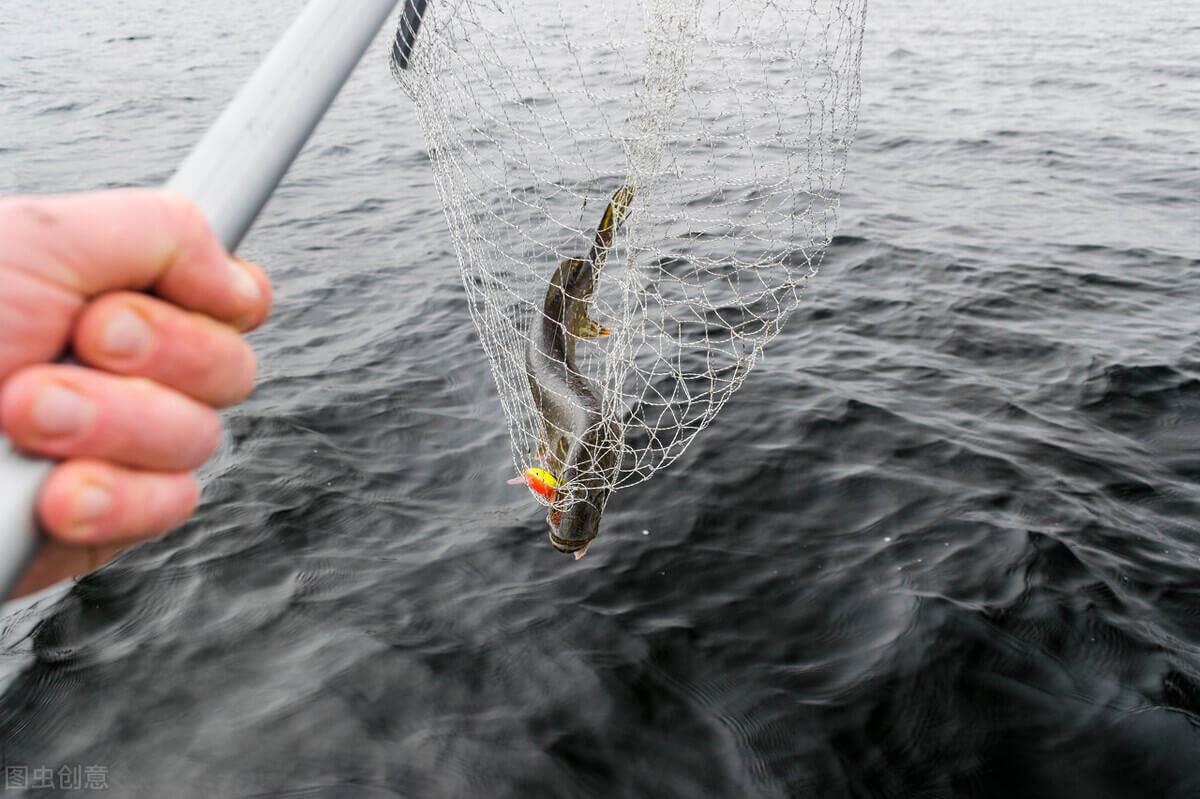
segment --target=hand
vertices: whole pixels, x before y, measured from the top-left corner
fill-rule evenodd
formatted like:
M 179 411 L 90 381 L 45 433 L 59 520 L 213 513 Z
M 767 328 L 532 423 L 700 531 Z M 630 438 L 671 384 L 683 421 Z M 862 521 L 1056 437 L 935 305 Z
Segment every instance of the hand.
M 60 460 L 42 486 L 35 510 L 50 539 L 12 596 L 31 592 L 104 563 L 129 543 L 161 534 L 183 522 L 195 509 L 200 489 L 192 471 L 209 458 L 218 443 L 221 423 L 215 409 L 242 400 L 252 389 L 256 359 L 240 334 L 257 326 L 268 316 L 272 291 L 264 272 L 248 262 L 231 259 L 214 237 L 199 210 L 184 197 L 159 190 L 119 190 L 58 197 L 0 198 L 0 427 L 13 445 L 23 451 Z M 83 366 L 52 364 L 69 346 Z

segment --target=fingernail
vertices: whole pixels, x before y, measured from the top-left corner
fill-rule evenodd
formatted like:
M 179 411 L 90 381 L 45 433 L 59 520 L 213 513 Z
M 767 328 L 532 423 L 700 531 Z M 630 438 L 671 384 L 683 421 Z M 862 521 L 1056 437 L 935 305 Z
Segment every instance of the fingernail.
M 135 356 L 148 350 L 152 343 L 152 332 L 144 320 L 136 313 L 127 308 L 119 311 L 111 318 L 104 330 L 100 341 L 102 349 L 110 355 L 121 357 Z
M 96 522 L 106 515 L 112 508 L 112 496 L 105 488 L 92 484 L 84 486 L 77 497 L 74 510 L 74 525 L 86 525 Z
M 237 297 L 247 305 L 255 304 L 260 300 L 261 292 L 257 280 L 235 259 L 230 259 L 233 277 L 232 282 L 233 290 Z
M 69 435 L 83 430 L 92 420 L 95 414 L 95 408 L 89 400 L 77 393 L 60 385 L 52 384 L 42 390 L 33 407 L 33 424 L 38 433 L 48 437 Z

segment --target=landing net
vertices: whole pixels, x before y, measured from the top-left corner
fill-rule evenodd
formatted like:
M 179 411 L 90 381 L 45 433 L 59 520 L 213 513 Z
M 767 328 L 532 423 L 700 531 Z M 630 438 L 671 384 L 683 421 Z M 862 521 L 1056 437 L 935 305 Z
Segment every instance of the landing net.
M 739 387 L 799 300 L 801 287 L 814 275 L 835 228 L 840 187 L 858 114 L 860 57 L 866 0 L 522 0 L 431 0 L 405 69 L 393 61 L 394 76 L 416 104 L 477 329 L 497 384 L 510 431 L 514 463 L 520 471 L 534 465 L 544 427 L 525 373 L 529 342 L 540 333 L 548 284 L 562 259 L 586 257 L 602 214 L 613 193 L 624 184 L 636 189 L 632 207 L 597 278 L 589 314 L 614 332 L 608 338 L 578 341 L 576 364 L 624 441 L 620 470 L 603 478 L 620 488 L 643 480 L 676 459 Z

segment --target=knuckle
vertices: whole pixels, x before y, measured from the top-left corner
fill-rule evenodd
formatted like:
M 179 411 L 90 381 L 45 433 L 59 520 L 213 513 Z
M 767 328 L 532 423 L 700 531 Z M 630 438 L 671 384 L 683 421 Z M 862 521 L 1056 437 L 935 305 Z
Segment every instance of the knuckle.
M 171 190 L 163 189 L 159 191 L 168 229 L 174 231 L 179 241 L 194 241 L 212 237 L 211 228 L 203 213 L 195 203 L 185 195 Z

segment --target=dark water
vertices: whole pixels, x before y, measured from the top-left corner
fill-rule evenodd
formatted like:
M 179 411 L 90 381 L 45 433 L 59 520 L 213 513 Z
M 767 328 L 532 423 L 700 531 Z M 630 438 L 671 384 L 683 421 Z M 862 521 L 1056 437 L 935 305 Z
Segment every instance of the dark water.
M 276 277 L 279 301 L 272 323 L 255 335 L 263 379 L 253 399 L 227 415 L 228 442 L 209 470 L 203 511 L 192 524 L 82 580 L 43 616 L 31 642 L 36 659 L 11 681 L 0 707 L 0 750 L 6 765 L 103 764 L 111 795 L 191 797 L 1200 797 L 1200 20 L 1192 3 L 904 1 L 870 8 L 860 129 L 846 183 L 842 231 L 799 311 L 742 390 L 673 468 L 611 500 L 603 536 L 586 559 L 571 563 L 547 547 L 537 505 L 502 483 L 511 471 L 499 404 L 472 327 L 412 113 L 388 75 L 382 41 L 346 90 L 243 249 Z M 0 17 L 0 180 L 8 190 L 45 191 L 162 181 L 299 4 L 105 3 L 18 4 Z

